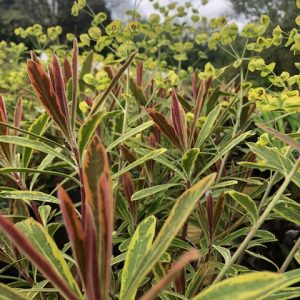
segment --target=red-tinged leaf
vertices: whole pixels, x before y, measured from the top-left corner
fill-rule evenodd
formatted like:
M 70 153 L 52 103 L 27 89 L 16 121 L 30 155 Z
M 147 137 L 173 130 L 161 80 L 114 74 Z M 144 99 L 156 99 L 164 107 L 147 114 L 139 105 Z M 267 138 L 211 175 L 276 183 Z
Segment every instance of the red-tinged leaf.
M 154 126 L 153 129 L 153 133 L 155 137 L 157 143 L 160 143 L 161 139 L 161 133 L 159 129 L 156 127 L 158 126 Z
M 73 43 L 73 48 L 72 67 L 72 96 L 71 115 L 71 128 L 74 130 L 75 125 L 76 121 L 76 115 L 78 103 L 78 96 L 77 92 L 79 83 L 78 80 L 78 46 L 77 39 L 75 39 Z
M 63 74 L 65 86 L 67 86 L 67 84 L 69 80 L 72 76 L 72 70 L 69 60 L 66 58 L 65 57 L 63 64 Z
M 86 286 L 87 281 L 86 276 L 87 276 L 86 267 L 86 263 L 85 259 L 87 256 L 84 250 L 84 235 L 82 227 L 77 215 L 76 211 L 72 202 L 68 195 L 62 187 L 58 187 L 58 197 L 60 200 L 60 205 L 66 228 L 71 244 L 73 253 L 75 257 L 79 273 L 83 282 Z
M 6 218 L 0 214 L 0 228 L 18 249 L 20 251 L 27 257 L 52 284 L 68 299 L 73 300 L 78 300 L 78 297 L 71 289 L 47 260 L 37 251 L 28 239 L 24 237 L 24 235 L 21 231 L 17 229 L 13 223 Z
M 112 252 L 113 209 L 113 205 L 111 181 L 111 177 L 106 152 L 100 140 L 97 136 L 94 136 L 87 148 L 83 163 L 83 177 L 86 199 L 86 206 L 91 208 L 95 224 L 97 235 L 97 250 L 99 262 L 99 275 L 101 283 L 100 293 L 101 295 L 101 299 L 108 299 L 110 280 L 110 263 Z
M 172 115 L 173 125 L 176 132 L 181 142 L 183 148 L 186 149 L 187 147 L 187 128 L 184 111 L 178 99 L 176 92 L 172 89 Z
M 27 64 L 27 68 L 30 80 L 33 88 L 37 96 L 49 115 L 61 130 L 64 134 L 66 138 L 70 141 L 72 140 L 69 126 L 68 121 L 68 116 L 64 115 L 65 110 L 64 106 L 60 102 L 55 92 L 49 75 L 45 71 L 42 67 L 40 63 L 33 60 L 28 60 Z
M 179 258 L 172 266 L 165 276 L 159 281 L 147 292 L 139 299 L 142 300 L 149 300 L 156 299 L 160 292 L 164 289 L 177 277 L 187 264 L 200 258 L 198 251 L 196 249 L 192 248 L 192 249 L 186 252 L 181 256 Z
M 99 245 L 100 249 L 99 250 L 100 275 L 101 289 L 100 288 L 101 299 L 108 299 L 109 297 L 110 280 L 111 274 L 111 268 L 112 246 L 113 218 L 113 204 L 111 183 L 108 180 L 105 173 L 103 173 L 100 178 L 98 185 L 98 198 L 99 218 L 100 224 Z
M 132 201 L 131 198 L 132 196 L 135 192 L 135 188 L 134 183 L 132 179 L 131 174 L 128 172 L 127 172 L 122 175 L 122 181 L 125 198 L 126 199 L 130 210 L 133 217 L 135 218 L 136 214 L 137 207 L 138 201 Z
M 212 82 L 212 78 L 211 77 L 206 81 L 200 81 L 199 86 L 199 88 L 197 94 L 197 98 L 195 104 L 194 113 L 194 117 L 190 132 L 189 139 L 189 146 L 192 146 L 194 143 L 195 133 L 197 121 L 201 114 L 202 109 L 205 101 L 207 97 L 209 90 L 210 87 Z
M 156 138 L 154 134 L 155 133 L 150 133 L 149 138 L 149 145 L 154 148 L 155 148 L 157 143 Z
M 168 138 L 171 143 L 181 151 L 185 151 L 184 150 L 178 137 L 174 128 L 173 127 L 163 114 L 151 108 L 146 108 L 147 112 L 161 132 Z
M 155 136 L 154 133 L 151 132 L 149 136 L 148 142 L 149 144 L 152 148 L 156 148 L 157 141 Z M 154 160 L 149 160 L 146 162 L 147 168 L 148 170 L 151 175 L 153 175 L 155 162 Z
M 220 221 L 224 211 L 224 205 L 225 199 L 224 194 L 222 194 L 218 197 L 216 205 L 214 207 L 214 229 L 215 231 L 218 225 Z
M 123 188 L 126 200 L 129 202 L 131 202 L 131 196 L 134 194 L 135 190 L 134 184 L 131 176 L 129 172 L 127 172 L 123 174 L 122 177 Z
M 215 230 L 214 226 L 215 226 L 213 206 L 213 200 L 212 196 L 210 192 L 207 192 L 206 197 L 206 208 L 208 223 L 209 229 L 210 239 L 213 239 L 214 231 Z
M 103 104 L 107 97 L 113 89 L 122 75 L 128 67 L 133 60 L 137 53 L 136 51 L 132 53 L 126 61 L 121 67 L 117 73 L 111 81 L 110 85 L 107 88 L 103 93 L 94 103 L 90 113 L 91 114 L 95 113 L 101 106 Z
M 67 120 L 69 118 L 68 103 L 67 105 L 65 86 L 64 82 L 61 68 L 58 59 L 56 55 L 53 55 L 52 62 L 52 66 L 54 79 L 53 84 L 55 88 L 55 92 L 57 96 L 64 115 L 65 115 Z
M 145 106 L 147 102 L 146 97 L 142 88 L 139 86 L 137 84 L 133 79 L 130 79 L 130 88 L 132 93 L 134 97 L 137 102 L 138 105 Z
M 137 73 L 136 82 L 139 87 L 142 86 L 143 80 L 143 61 L 138 61 L 137 66 Z
M 83 179 L 85 192 L 86 196 L 86 200 L 90 206 L 93 212 L 97 216 L 99 214 L 94 212 L 98 210 L 98 190 L 97 185 L 102 173 L 105 173 L 108 178 L 110 178 L 110 174 L 106 151 L 100 140 L 98 136 L 94 136 L 91 140 L 87 148 L 86 152 L 84 156 L 83 165 Z M 98 221 L 96 218 L 95 223 L 97 227 Z
M 122 156 L 128 163 L 132 163 L 138 159 L 135 156 L 129 149 L 126 145 L 122 145 L 121 143 L 120 148 Z
M 16 109 L 15 107 L 14 121 L 14 125 L 16 128 L 20 128 L 20 126 L 22 119 L 22 115 L 23 111 L 22 106 L 22 98 L 19 98 L 17 102 Z M 14 130 L 14 135 L 17 135 L 17 130 Z
M 47 65 L 47 69 L 51 82 L 52 85 L 55 92 L 55 86 L 54 84 L 55 80 L 53 70 L 52 65 L 48 64 L 50 65 Z
M 85 218 L 84 241 L 85 249 L 85 253 L 87 253 L 86 260 L 86 288 L 87 298 L 90 300 L 102 300 L 100 293 L 101 283 L 99 277 L 99 262 L 97 253 L 97 249 L 96 230 L 94 222 L 93 215 L 91 208 L 88 204 L 86 210 Z
M 4 100 L 2 96 L 0 96 L 0 118 L 1 122 L 6 123 L 8 123 L 8 119 L 7 115 L 6 106 Z M 8 135 L 9 133 L 9 132 L 8 128 L 2 127 L 0 127 L 0 131 L 1 135 Z
M 0 122 L 7 124 L 8 124 L 8 120 L 6 108 L 4 100 L 0 95 Z M 11 156 L 9 144 L 5 143 L 0 143 L 0 148 L 2 153 L 8 162 L 11 160 Z M 0 135 L 9 135 L 9 131 L 8 127 L 0 126 Z

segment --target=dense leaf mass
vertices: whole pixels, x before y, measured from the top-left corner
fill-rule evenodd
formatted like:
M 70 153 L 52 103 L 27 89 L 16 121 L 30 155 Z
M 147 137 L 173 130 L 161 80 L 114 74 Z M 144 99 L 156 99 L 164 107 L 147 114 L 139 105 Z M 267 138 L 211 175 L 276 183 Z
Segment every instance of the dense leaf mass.
M 75 36 L 68 28 L 53 24 L 45 28 L 39 24 L 15 28 L 15 35 L 24 42 L 18 44 L 0 41 L 0 299 L 67 299 L 71 300 L 228 299 L 246 300 L 261 299 L 295 299 L 300 297 L 299 283 L 300 167 L 300 93 L 300 65 L 297 61 L 300 50 L 299 16 L 300 0 L 296 1 L 293 11 L 296 15 L 290 28 L 285 28 L 264 14 L 240 28 L 225 17 L 206 19 L 191 2 L 162 4 L 153 2 L 154 13 L 144 20 L 138 11 L 138 0 L 134 9 L 126 12 L 129 21 L 113 20 L 103 11 L 94 10 L 93 1 L 77 0 L 70 5 L 70 13 L 78 20 L 83 16 L 90 18 L 90 26 Z M 279 50 L 294 58 L 278 66 L 278 60 L 269 54 Z M 210 56 L 216 57 L 222 52 L 225 59 L 208 61 Z M 44 1 L 49 5 L 60 1 Z M 239 8 L 243 1 L 234 1 Z

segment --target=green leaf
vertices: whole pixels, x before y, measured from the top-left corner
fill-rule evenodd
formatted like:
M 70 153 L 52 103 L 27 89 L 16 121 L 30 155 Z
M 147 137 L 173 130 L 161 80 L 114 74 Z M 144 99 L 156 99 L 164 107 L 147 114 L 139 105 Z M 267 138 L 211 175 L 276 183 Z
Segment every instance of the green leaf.
M 298 272 L 291 274 L 286 274 L 291 272 L 289 272 L 282 274 L 267 272 L 256 272 L 238 276 L 233 278 L 227 279 L 221 282 L 212 285 L 191 300 L 229 300 L 236 299 L 243 300 L 264 299 L 269 295 L 284 287 L 291 285 L 300 280 L 299 276 L 299 270 L 295 270 Z M 298 279 L 296 276 L 298 273 Z
M 290 172 L 292 170 L 294 163 L 291 159 L 287 158 L 283 155 L 276 149 L 258 145 L 253 143 L 247 143 L 247 144 L 252 152 L 254 153 L 265 162 L 265 166 L 266 170 L 271 168 L 276 170 L 282 174 L 284 176 Z M 292 180 L 299 188 L 300 186 L 300 173 L 298 172 L 293 176 Z
M 156 218 L 153 216 L 149 216 L 138 226 L 130 242 L 129 247 L 127 251 L 124 266 L 122 271 L 121 286 L 120 299 L 132 300 L 135 299 L 137 288 L 131 291 L 130 297 L 125 298 L 124 296 L 127 290 L 139 269 L 139 265 L 142 264 L 150 249 L 151 248 L 155 233 Z
M 129 299 L 132 294 L 159 260 L 163 253 L 166 251 L 177 234 L 182 227 L 186 220 L 193 210 L 194 206 L 208 189 L 210 188 L 214 181 L 216 174 L 214 173 L 205 177 L 181 195 L 175 202 L 175 204 L 169 214 L 153 244 L 147 255 L 137 268 L 138 270 L 128 287 L 124 295 L 124 299 Z
M 0 194 L 0 198 L 13 199 L 18 199 L 26 201 L 37 201 L 53 203 L 59 203 L 59 201 L 56 197 L 37 191 L 21 191 L 17 190 L 19 191 L 1 191 Z
M 7 143 L 15 144 L 16 145 L 29 148 L 40 151 L 44 153 L 50 154 L 58 158 L 59 158 L 75 169 L 76 169 L 75 165 L 73 164 L 71 159 L 66 156 L 62 154 L 61 154 L 59 150 L 51 147 L 44 143 L 40 141 L 28 139 L 23 137 L 11 136 L 0 136 L 0 142 Z
M 165 184 L 153 186 L 136 192 L 132 195 L 131 200 L 133 201 L 142 199 L 146 197 L 160 192 L 169 189 L 169 188 L 174 186 L 178 186 L 177 182 L 176 184 Z
M 231 258 L 231 254 L 229 249 L 219 246 L 213 245 L 213 246 L 222 256 L 224 258 L 225 264 L 229 262 Z
M 225 187 L 234 185 L 238 184 L 238 181 L 236 180 L 230 180 L 222 182 L 215 184 L 216 185 L 212 186 L 212 189 L 221 189 Z
M 251 135 L 252 133 L 251 131 L 247 131 L 231 141 L 224 147 L 215 155 L 214 155 L 213 159 L 208 162 L 202 169 L 199 173 L 197 177 L 197 179 L 208 169 L 213 165 L 220 159 L 228 152 L 236 146 L 241 142 Z
M 58 147 L 64 150 L 66 150 L 64 145 L 61 144 L 53 140 L 49 139 L 44 136 L 36 134 L 27 130 L 25 130 L 21 128 L 16 127 L 12 125 L 1 122 L 0 123 L 0 128 L 2 127 L 6 127 L 12 129 L 16 132 L 20 132 L 36 139 L 41 140 L 47 143 L 48 144 Z
M 64 258 L 62 252 L 58 248 L 54 241 L 48 233 L 46 229 L 41 225 L 37 222 L 32 219 L 27 219 L 27 220 L 17 223 L 16 226 L 32 244 L 37 251 L 50 263 L 57 272 L 71 288 L 77 295 L 81 295 L 75 279 L 72 274 L 69 267 Z
M 92 67 L 93 61 L 93 56 L 94 52 L 92 51 L 90 51 L 86 57 L 86 58 L 83 63 L 81 69 L 81 71 L 79 77 L 81 79 L 83 79 L 84 75 L 90 72 Z
M 300 204 L 291 199 L 287 199 L 289 200 L 280 200 L 273 209 L 279 216 L 290 222 L 292 222 L 295 224 L 300 225 Z
M 300 294 L 300 288 L 298 287 L 293 287 L 291 288 L 287 288 L 280 290 L 265 298 L 263 299 L 266 300 L 282 300 L 293 299 L 298 298 L 299 300 Z
M 37 170 L 43 170 L 47 168 L 49 165 L 50 167 L 55 157 L 52 155 L 48 155 L 50 154 L 46 155 L 40 163 L 38 167 L 37 166 Z M 39 173 L 35 173 L 32 178 L 31 182 L 30 183 L 30 190 L 32 190 L 34 185 L 38 178 L 40 174 Z M 61 182 L 62 186 L 64 182 Z M 75 172 L 76 175 L 77 171 L 77 169 Z
M 28 300 L 30 299 L 23 296 L 15 289 L 11 288 L 8 286 L 1 283 L 0 284 L 0 300 Z
M 157 162 L 159 162 L 158 163 L 167 167 L 171 170 L 175 172 L 177 174 L 183 179 L 186 179 L 186 177 L 183 172 L 176 167 L 173 162 L 169 160 L 164 156 L 159 156 L 152 159 Z M 146 149 L 138 148 L 133 149 L 139 154 L 144 155 L 145 155 L 148 153 L 150 153 L 150 150 Z
M 168 150 L 164 148 L 160 148 L 152 151 L 148 153 L 134 162 L 130 164 L 118 172 L 112 175 L 113 180 L 114 179 L 121 175 L 125 173 L 148 160 L 153 159 L 156 157 L 161 155 L 167 151 Z
M 83 153 L 90 141 L 95 131 L 99 125 L 104 115 L 104 111 L 100 111 L 89 117 L 85 121 L 81 126 L 78 133 L 78 145 L 80 156 L 81 157 L 82 157 Z
M 271 260 L 266 257 L 265 256 L 258 253 L 253 252 L 248 250 L 245 251 L 252 256 L 256 257 L 257 258 L 265 261 L 271 264 L 275 267 L 278 272 L 279 270 L 279 269 L 277 265 Z
M 258 213 L 257 208 L 255 203 L 251 198 L 250 196 L 239 192 L 233 191 L 228 192 L 228 194 L 245 209 L 249 214 L 253 222 L 254 223 L 255 223 L 258 217 Z
M 182 157 L 183 167 L 186 172 L 189 175 L 187 176 L 191 176 L 194 169 L 195 163 L 200 153 L 200 149 L 198 148 L 194 148 L 185 152 Z
M 202 147 L 204 143 L 211 134 L 214 128 L 214 126 L 216 122 L 221 111 L 221 105 L 218 105 L 209 113 L 198 135 L 195 145 L 195 147 L 201 148 Z
M 288 136 L 289 135 L 283 134 L 281 133 L 272 128 L 270 128 L 262 124 L 256 124 L 258 127 L 269 133 L 275 137 L 276 138 L 289 145 L 293 148 L 298 150 L 299 152 L 300 150 L 300 143 L 293 139 Z
M 148 121 L 134 128 L 129 130 L 125 133 L 123 134 L 117 139 L 113 142 L 107 147 L 107 151 L 111 151 L 114 148 L 121 143 L 122 143 L 129 138 L 139 133 L 152 126 L 155 123 L 152 121 Z
M 33 173 L 40 174 L 53 175 L 59 177 L 66 177 L 73 181 L 77 184 L 80 185 L 80 182 L 74 177 L 67 174 L 53 171 L 44 170 L 29 168 L 0 168 L 0 174 L 10 173 L 14 172 L 23 173 Z
M 44 132 L 47 124 L 49 120 L 49 116 L 47 114 L 43 114 L 33 122 L 29 128 L 29 132 L 39 135 L 42 135 Z M 27 168 L 33 153 L 33 150 L 34 149 L 25 147 L 24 149 L 23 147 L 22 160 L 22 166 L 26 168 L 26 166 Z M 29 135 L 28 134 L 26 138 L 32 140 L 37 140 L 37 138 L 33 136 Z

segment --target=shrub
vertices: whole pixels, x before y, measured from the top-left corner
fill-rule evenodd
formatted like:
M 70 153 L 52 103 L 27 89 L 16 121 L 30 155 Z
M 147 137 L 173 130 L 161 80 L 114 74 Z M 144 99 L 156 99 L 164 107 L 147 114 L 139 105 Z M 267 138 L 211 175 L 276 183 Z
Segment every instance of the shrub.
M 19 98 L 14 113 L 0 96 L 0 172 L 3 176 L 0 198 L 5 199 L 0 217 L 0 259 L 3 265 L 0 288 L 3 299 L 137 299 L 269 299 L 287 299 L 299 297 L 299 268 L 292 263 L 294 256 L 298 262 L 299 239 L 284 253 L 283 263 L 260 251 L 271 244 L 280 244 L 270 225 L 283 219 L 296 226 L 300 224 L 298 197 L 300 183 L 299 174 L 299 74 L 276 73 L 276 62 L 267 62 L 256 53 L 282 44 L 286 35 L 276 26 L 271 37 L 264 36 L 270 22 L 268 16 L 262 16 L 258 22 L 246 25 L 240 33 L 236 25 L 228 23 L 225 18 L 212 19 L 208 33 L 197 33 L 191 25 L 183 24 L 176 35 L 177 21 L 194 7 L 173 6 L 157 7 L 166 18 L 162 24 L 159 15 L 151 15 L 149 22 L 136 22 L 137 12 L 129 12 L 135 19 L 125 26 L 117 19 L 103 29 L 104 14 L 94 12 L 91 30 L 73 41 L 73 49 L 69 55 L 66 45 L 60 55 L 52 54 L 57 48 L 47 50 L 47 64 L 41 60 L 39 51 L 31 53 L 26 72 L 31 86 L 30 99 L 38 99 L 42 107 L 31 113 L 32 124 L 23 123 L 23 100 Z M 166 61 L 152 49 L 165 29 L 167 44 L 161 45 L 163 53 L 173 53 L 176 60 L 181 63 L 196 46 L 206 42 L 210 49 L 222 48 L 232 59 L 228 65 L 220 67 L 208 62 L 201 71 Z M 287 36 L 286 46 L 297 56 L 298 50 L 298 29 L 293 29 Z M 178 44 L 172 43 L 188 29 L 195 41 L 187 40 Z M 73 9 L 77 14 L 86 6 L 85 1 L 77 1 Z M 250 263 L 250 258 L 265 262 L 267 266 L 262 269 Z M 169 19 L 169 13 L 176 8 L 177 13 Z M 46 31 L 49 36 L 55 33 L 56 28 Z M 84 51 L 94 46 L 94 51 Z

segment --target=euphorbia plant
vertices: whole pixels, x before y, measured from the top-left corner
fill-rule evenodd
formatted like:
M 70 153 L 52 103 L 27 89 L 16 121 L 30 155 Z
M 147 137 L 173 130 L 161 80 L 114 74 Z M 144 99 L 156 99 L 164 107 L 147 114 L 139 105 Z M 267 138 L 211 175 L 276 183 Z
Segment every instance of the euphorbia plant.
M 281 266 L 266 253 L 260 252 L 269 244 L 278 245 L 277 236 L 263 224 L 283 219 L 299 225 L 299 204 L 294 200 L 300 186 L 298 129 L 299 95 L 296 90 L 297 75 L 290 77 L 285 73 L 277 76 L 273 64 L 253 55 L 253 51 L 260 51 L 270 44 L 278 44 L 283 37 L 279 28 L 274 29 L 272 38 L 263 36 L 270 22 L 265 15 L 257 22 L 245 26 L 241 33 L 245 43 L 241 50 L 233 44 L 239 33 L 235 24 L 228 24 L 225 18 L 210 20 L 212 34 L 207 45 L 213 49 L 221 46 L 232 59 L 230 73 L 226 73 L 229 67 L 217 68 L 209 62 L 201 73 L 190 68 L 190 78 L 178 76 L 173 69 L 165 73 L 167 67 L 149 68 L 148 52 L 135 46 L 145 46 L 134 39 L 131 32 L 138 24 L 132 21 L 129 28 L 123 28 L 120 21 L 112 22 L 105 30 L 107 36 L 98 36 L 105 29 L 101 26 L 102 14 L 94 16 L 92 29 L 89 33 L 100 49 L 101 43 L 113 52 L 102 60 L 120 67 L 100 66 L 93 61 L 94 52 L 86 53 L 82 66 L 78 61 L 79 54 L 75 40 L 71 60 L 63 59 L 62 68 L 57 56 L 53 56 L 51 65 L 46 68 L 33 52 L 28 64 L 28 72 L 35 94 L 46 111 L 25 130 L 21 121 L 21 101 L 17 106 L 13 125 L 2 101 L 0 106 L 1 128 L 0 145 L 3 158 L 0 173 L 7 174 L 10 186 L 1 188 L 0 197 L 10 199 L 10 205 L 0 217 L 1 237 L 0 260 L 5 263 L 5 270 L 16 271 L 14 278 L 0 275 L 7 280 L 8 285 L 0 285 L 1 292 L 9 298 L 22 299 L 42 299 L 48 297 L 72 299 L 187 299 L 279 299 L 283 293 L 287 299 L 300 295 L 297 287 L 288 287 L 299 282 L 299 268 L 291 263 L 297 255 L 299 240 L 294 243 Z M 251 87 L 248 70 L 266 77 L 276 88 Z M 270 269 L 278 273 L 256 272 L 262 268 L 255 265 L 256 261 L 264 261 Z M 295 29 L 287 42 L 294 50 L 298 47 Z M 152 16 L 150 26 L 159 30 L 162 26 L 156 16 Z M 86 35 L 81 37 L 81 45 L 87 46 L 89 39 Z M 63 238 L 59 237 L 63 225 L 68 234 Z M 183 61 L 184 53 L 180 50 L 176 59 Z M 185 13 L 184 7 L 178 6 L 178 16 Z M 32 219 L 25 203 L 33 207 Z M 175 45 L 190 48 L 189 42 Z M 209 38 L 200 36 L 197 40 L 201 43 Z M 180 62 L 177 70 L 185 73 Z M 153 63 L 162 63 L 160 56 Z M 86 6 L 85 1 L 80 1 L 81 8 Z M 294 270 L 285 272 L 288 267 Z
M 38 215 L 35 216 L 42 224 L 38 223 L 31 218 L 13 225 L 6 217 L 0 216 L 0 227 L 18 250 L 28 258 L 41 274 L 53 284 L 66 299 L 108 299 L 110 292 L 112 245 L 113 224 L 115 204 L 113 198 L 110 167 L 108 161 L 106 151 L 95 131 L 103 116 L 102 104 L 124 71 L 133 59 L 135 54 L 131 55 L 102 96 L 94 102 L 88 117 L 82 122 L 77 114 L 78 65 L 77 58 L 78 52 L 76 40 L 73 49 L 72 71 L 68 79 L 66 67 L 62 73 L 57 57 L 53 56 L 52 64 L 46 73 L 35 54 L 28 62 L 28 73 L 34 90 L 50 118 L 61 132 L 67 144 L 61 146 L 57 156 L 67 158 L 60 155 L 60 150 L 70 154 L 70 165 L 73 166 L 72 160 L 76 165 L 79 176 L 81 193 L 81 214 L 79 214 L 64 188 L 60 185 L 58 189 L 61 211 L 70 241 L 78 277 L 74 276 L 61 251 L 55 244 L 47 229 Z M 136 293 L 137 285 L 160 257 L 159 248 L 166 249 L 197 201 L 210 186 L 214 178 L 214 174 L 202 180 L 195 186 L 183 194 L 173 209 L 175 213 L 180 213 L 177 217 L 166 221 L 161 231 L 161 238 L 156 240 L 157 246 L 152 246 L 145 235 L 138 242 L 141 247 L 145 247 L 143 254 L 145 258 L 148 251 L 153 254 L 146 265 L 142 260 L 141 264 L 145 269 L 141 275 L 141 269 L 134 269 L 131 260 L 132 255 L 137 255 L 134 240 L 131 246 L 133 253 L 128 252 L 127 265 L 130 276 L 127 280 L 124 272 L 121 291 L 131 294 Z M 46 142 L 52 142 L 34 134 L 44 142 L 35 140 L 32 149 L 39 149 L 49 154 L 53 154 Z M 171 278 L 191 260 L 198 258 L 194 251 L 192 256 L 183 258 L 170 273 Z M 2 102 L 2 124 L 8 136 L 8 126 L 4 103 Z M 13 140 L 14 145 L 29 146 L 30 139 L 18 138 Z M 2 145 L 3 152 L 9 154 L 9 148 L 13 148 L 8 139 Z M 172 229 L 172 234 L 166 235 L 164 233 L 170 225 Z M 1 286 L 4 292 L 15 294 L 12 290 Z M 71 89 L 69 100 L 66 92 L 67 86 Z M 78 132 L 76 123 L 82 123 Z M 152 225 L 152 240 L 155 229 Z M 15 128 L 21 123 L 16 121 Z M 126 290 L 132 288 L 132 293 Z M 13 159 L 7 156 L 8 161 Z M 20 118 L 16 112 L 16 117 Z

